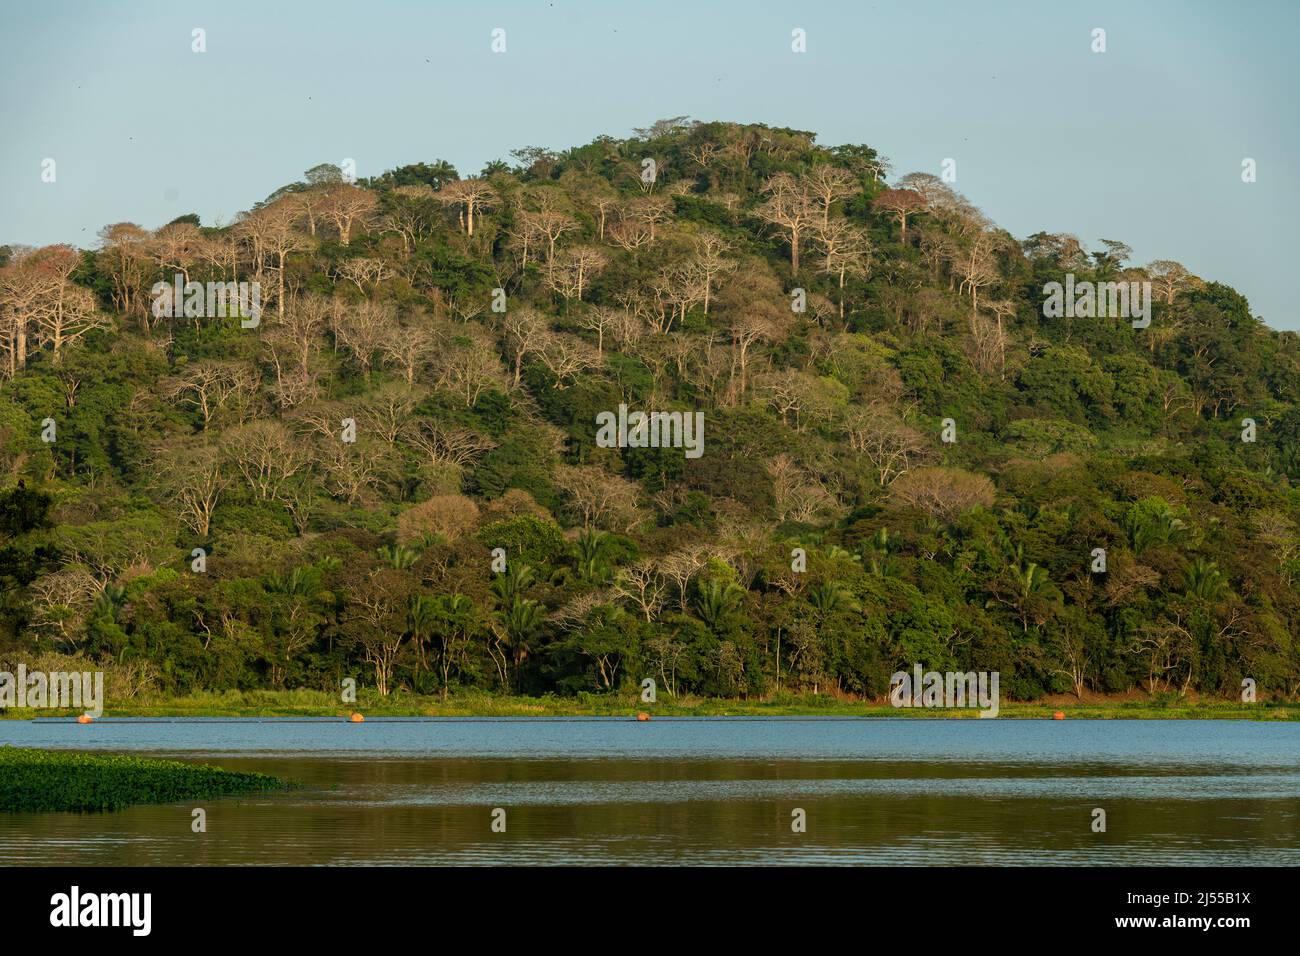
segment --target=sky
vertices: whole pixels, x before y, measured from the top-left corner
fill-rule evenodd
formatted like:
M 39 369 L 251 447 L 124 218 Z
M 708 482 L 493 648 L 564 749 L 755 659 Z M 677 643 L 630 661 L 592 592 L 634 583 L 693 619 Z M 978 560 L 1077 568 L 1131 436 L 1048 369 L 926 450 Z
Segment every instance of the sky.
M 563 149 L 605 134 L 622 138 L 665 117 L 764 123 L 813 131 L 820 144 L 867 143 L 891 159 L 894 178 L 915 170 L 941 174 L 945 158 L 956 160 L 956 189 L 1019 239 L 1039 231 L 1075 233 L 1092 249 L 1104 238 L 1128 242 L 1138 265 L 1157 258 L 1177 259 L 1201 277 L 1228 283 L 1275 329 L 1300 329 L 1292 288 L 1300 207 L 1300 60 L 1294 50 L 1300 7 L 1295 0 L 1051 3 L 1008 0 L 880 2 L 721 0 L 537 0 L 533 2 L 153 0 L 48 0 L 22 5 L 8 0 L 0 24 L 0 243 L 95 245 L 102 225 L 127 220 L 152 228 L 194 211 L 206 225 L 227 221 L 318 163 L 353 160 L 362 178 L 408 163 L 446 158 L 465 176 L 525 145 Z M 506 52 L 492 53 L 492 30 L 505 29 Z M 794 29 L 806 31 L 806 53 L 791 51 Z M 1242 162 L 1255 160 L 1256 182 L 1242 183 Z M 205 30 L 206 53 L 192 51 L 194 29 Z M 1105 53 L 1092 51 L 1097 28 L 1105 30 Z M 54 182 L 43 182 L 46 159 L 54 159 Z

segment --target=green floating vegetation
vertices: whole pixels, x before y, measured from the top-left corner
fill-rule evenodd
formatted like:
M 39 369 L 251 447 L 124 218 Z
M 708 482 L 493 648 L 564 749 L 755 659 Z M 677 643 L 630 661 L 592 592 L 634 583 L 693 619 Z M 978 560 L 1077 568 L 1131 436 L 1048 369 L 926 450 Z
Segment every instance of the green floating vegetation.
M 475 689 L 457 690 L 444 699 L 438 694 L 416 694 L 398 689 L 385 696 L 365 687 L 359 688 L 356 702 L 341 709 L 336 693 L 313 689 L 198 691 L 185 695 L 162 694 L 142 695 L 113 708 L 113 718 L 226 718 L 332 718 L 345 722 L 353 710 L 369 719 L 392 717 L 538 717 L 603 716 L 630 718 L 642 710 L 654 716 L 817 716 L 924 719 L 978 719 L 978 709 L 897 708 L 877 700 L 864 700 L 784 691 L 765 698 L 738 699 L 681 694 L 674 697 L 661 692 L 654 704 L 642 702 L 638 690 L 607 693 L 547 694 L 539 696 L 510 695 Z M 1059 696 L 1041 701 L 1002 701 L 998 719 L 1051 719 L 1058 710 L 1071 719 L 1177 719 L 1300 720 L 1300 704 L 1265 700 L 1251 705 L 1240 701 L 1158 694 L 1137 696 L 1095 697 L 1080 701 Z M 10 710 L 14 720 L 28 716 L 23 711 Z
M 296 785 L 264 774 L 228 771 L 216 767 L 125 755 L 50 751 L 0 746 L 0 812 L 113 811 L 140 804 L 157 804 L 213 798 L 291 788 Z

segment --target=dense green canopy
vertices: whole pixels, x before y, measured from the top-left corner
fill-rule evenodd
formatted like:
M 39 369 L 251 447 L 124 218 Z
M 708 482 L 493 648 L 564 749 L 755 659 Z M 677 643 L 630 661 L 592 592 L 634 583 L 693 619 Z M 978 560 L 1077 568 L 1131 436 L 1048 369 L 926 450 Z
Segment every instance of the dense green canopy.
M 619 690 L 652 676 L 662 692 L 758 697 L 781 688 L 881 696 L 896 669 L 998 670 L 1007 696 L 1139 690 L 1236 695 L 1247 677 L 1268 697 L 1300 691 L 1300 493 L 1300 339 L 1264 326 L 1237 291 L 1162 259 L 1139 269 L 1119 240 L 1094 253 L 1068 233 L 1013 239 L 935 175 L 891 176 L 886 160 L 866 145 L 823 147 L 801 130 L 677 120 L 561 152 L 531 146 L 467 179 L 443 161 L 415 163 L 356 184 L 345 170 L 318 165 L 227 227 L 205 227 L 189 216 L 152 231 L 125 222 L 104 227 L 98 249 L 5 249 L 0 279 L 0 662 L 76 653 L 107 667 L 116 691 L 339 686 L 341 680 L 441 693 L 463 685 L 523 693 Z M 595 420 L 623 404 L 633 411 L 703 413 L 703 454 L 689 458 L 680 447 L 603 447 Z M 1045 315 L 1045 286 L 1084 283 L 1150 283 L 1150 325 L 1122 316 Z M 260 315 L 159 315 L 177 273 L 187 282 L 258 282 Z

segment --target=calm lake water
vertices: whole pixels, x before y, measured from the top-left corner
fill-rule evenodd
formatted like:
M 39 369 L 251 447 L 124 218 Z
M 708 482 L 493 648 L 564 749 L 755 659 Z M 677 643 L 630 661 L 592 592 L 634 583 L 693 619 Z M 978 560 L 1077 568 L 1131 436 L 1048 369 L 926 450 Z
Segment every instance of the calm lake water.
M 1300 865 L 1300 726 L 1228 721 L 1086 721 L 738 718 L 628 720 L 620 718 L 366 720 L 102 720 L 89 726 L 60 721 L 0 721 L 0 744 L 141 753 L 279 775 L 305 784 L 301 791 L 182 805 L 138 807 L 110 814 L 0 814 L 0 865 L 307 864 L 358 865 L 497 864 Z M 191 833 L 192 807 L 207 810 L 207 833 Z M 1092 832 L 1092 810 L 1106 810 L 1106 833 Z M 493 809 L 506 810 L 506 833 L 492 832 Z M 806 833 L 790 830 L 795 808 L 806 812 Z

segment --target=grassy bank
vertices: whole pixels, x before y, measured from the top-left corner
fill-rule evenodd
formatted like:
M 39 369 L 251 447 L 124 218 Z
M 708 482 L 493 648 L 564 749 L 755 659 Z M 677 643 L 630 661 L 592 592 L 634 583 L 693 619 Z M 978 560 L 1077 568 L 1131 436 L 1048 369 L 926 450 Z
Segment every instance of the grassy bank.
M 642 703 L 636 694 L 521 697 L 467 692 L 453 695 L 445 702 L 436 697 L 396 692 L 387 697 L 361 690 L 355 704 L 342 704 L 337 695 L 315 690 L 270 691 L 259 690 L 143 698 L 107 706 L 106 716 L 119 717 L 330 717 L 345 717 L 356 711 L 368 717 L 399 716 L 478 716 L 487 717 L 574 716 L 631 716 L 643 711 L 655 716 L 834 716 L 932 718 L 975 718 L 978 711 L 895 708 L 884 702 L 854 700 L 823 695 L 785 695 L 759 700 L 659 696 L 655 704 Z M 1033 702 L 1004 702 L 998 711 L 1001 718 L 1049 719 L 1057 710 L 1074 719 L 1300 719 L 1300 703 L 1273 702 L 1249 704 L 1231 701 L 1140 695 L 1082 701 L 1056 698 Z M 72 711 L 9 710 L 4 716 L 26 720 L 36 716 L 76 716 Z
M 256 773 L 242 773 L 172 761 L 106 754 L 71 753 L 4 746 L 0 748 L 0 812 L 85 811 L 111 811 L 138 804 L 154 804 L 199 800 L 285 788 L 290 785 L 276 778 Z

